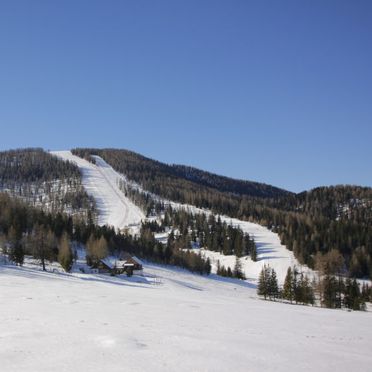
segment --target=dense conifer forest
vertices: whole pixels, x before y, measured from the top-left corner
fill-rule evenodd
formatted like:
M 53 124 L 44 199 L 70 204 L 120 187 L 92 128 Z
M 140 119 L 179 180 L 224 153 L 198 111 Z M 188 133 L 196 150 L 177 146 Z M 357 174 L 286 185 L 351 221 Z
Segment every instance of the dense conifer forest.
M 185 252 L 176 244 L 169 244 L 165 246 L 155 240 L 154 235 L 148 228 L 143 227 L 139 236 L 135 237 L 117 232 L 114 228 L 97 226 L 92 219 L 88 220 L 77 217 L 73 218 L 65 214 L 59 213 L 50 213 L 31 206 L 20 200 L 0 192 L 0 245 L 2 252 L 17 264 L 22 265 L 26 254 L 39 260 L 44 270 L 46 261 L 59 261 L 67 272 L 71 267 L 74 255 L 73 246 L 80 243 L 87 247 L 88 260 L 103 258 L 108 254 L 118 255 L 122 252 L 129 252 L 158 263 L 175 265 L 202 274 L 209 274 L 211 269 L 209 261 L 192 252 Z
M 346 186 L 322 187 L 296 194 L 262 184 L 230 179 L 188 167 L 164 164 L 126 150 L 75 149 L 72 153 L 90 160 L 90 155 L 99 155 L 116 170 L 124 175 L 131 181 L 138 183 L 143 189 L 167 199 L 189 204 L 233 217 L 256 222 L 266 226 L 278 233 L 283 243 L 293 252 L 300 262 L 315 268 L 318 255 L 324 255 L 333 250 L 339 251 L 343 259 L 343 273 L 358 277 L 372 277 L 372 189 L 358 186 Z

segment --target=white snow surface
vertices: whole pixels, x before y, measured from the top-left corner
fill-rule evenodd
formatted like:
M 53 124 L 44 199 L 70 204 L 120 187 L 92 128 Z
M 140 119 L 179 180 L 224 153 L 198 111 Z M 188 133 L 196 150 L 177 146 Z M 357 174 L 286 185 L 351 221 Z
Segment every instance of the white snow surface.
M 372 364 L 372 335 L 371 326 L 372 316 L 370 312 L 351 312 L 276 303 L 258 299 L 253 288 L 243 281 L 223 279 L 213 275 L 209 278 L 191 274 L 181 270 L 152 265 L 145 265 L 146 277 L 112 277 L 104 275 L 50 273 L 12 266 L 0 266 L 0 356 L 2 372 L 86 371 L 97 372 L 105 370 L 114 372 L 133 371 L 214 371 L 284 371 L 369 371 Z
M 119 229 L 132 225 L 139 224 L 145 216 L 139 207 L 137 207 L 130 199 L 129 200 L 119 188 L 118 181 L 124 177 L 119 174 L 100 157 L 95 157 L 96 165 L 86 160 L 74 155 L 69 151 L 54 151 L 50 153 L 55 155 L 66 161 L 70 161 L 76 164 L 82 172 L 82 183 L 88 194 L 94 197 L 99 214 L 98 219 L 98 225 L 109 225 Z

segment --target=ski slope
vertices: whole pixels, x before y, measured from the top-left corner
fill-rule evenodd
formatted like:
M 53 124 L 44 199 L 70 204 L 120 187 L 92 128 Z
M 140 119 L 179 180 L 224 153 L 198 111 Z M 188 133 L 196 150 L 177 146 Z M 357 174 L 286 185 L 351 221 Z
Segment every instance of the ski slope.
M 128 371 L 174 372 L 193 371 L 215 372 L 224 371 L 247 372 L 278 371 L 330 371 L 347 372 L 370 371 L 372 363 L 372 335 L 371 326 L 372 316 L 370 312 L 352 312 L 283 304 L 259 300 L 246 282 L 234 280 L 225 280 L 213 275 L 208 278 L 178 270 L 145 264 L 145 272 L 149 276 L 127 278 L 85 274 L 56 274 L 23 268 L 0 266 L 0 356 L 2 372 L 101 371 L 121 372 Z
M 260 273 L 262 269 L 263 265 L 268 265 L 276 271 L 279 283 L 284 283 L 288 267 L 296 266 L 301 271 L 311 276 L 313 271 L 305 266 L 300 265 L 292 252 L 288 250 L 285 246 L 280 243 L 279 235 L 262 226 L 257 224 L 227 217 L 221 216 L 222 221 L 233 226 L 238 227 L 244 232 L 249 234 L 255 241 L 257 249 L 257 261 L 253 262 L 249 257 L 245 257 L 241 258 L 241 265 L 247 279 L 252 282 L 257 282 Z M 225 256 L 217 252 L 204 250 L 203 255 L 210 258 L 213 268 L 216 269 L 217 261 L 220 261 L 220 264 L 233 269 L 235 264 L 235 256 Z
M 273 232 L 267 228 L 258 224 L 222 215 L 218 215 L 221 221 L 229 225 L 239 228 L 244 232 L 249 234 L 255 240 L 257 251 L 257 261 L 253 262 L 249 256 L 243 257 L 240 260 L 241 265 L 247 279 L 251 282 L 256 283 L 263 266 L 268 265 L 275 270 L 279 283 L 283 285 L 288 267 L 292 267 L 296 266 L 299 271 L 309 276 L 310 278 L 315 276 L 315 272 L 305 265 L 300 265 L 293 252 L 288 250 L 285 245 L 281 244 L 278 234 Z M 236 255 L 226 256 L 218 252 L 201 249 L 201 254 L 205 257 L 211 259 L 212 268 L 212 272 L 216 272 L 218 262 L 226 267 L 234 268 L 236 261 Z M 171 202 L 172 207 L 176 209 L 182 209 L 186 210 L 190 213 L 203 213 L 208 216 L 211 212 L 207 210 L 198 208 L 194 206 Z
M 126 178 L 117 172 L 99 156 L 94 156 L 96 164 L 91 163 L 79 157 L 75 156 L 69 151 L 60 151 L 51 153 L 65 160 L 74 162 L 80 169 L 82 173 L 82 183 L 88 194 L 95 198 L 99 214 L 99 225 L 108 224 L 120 229 L 138 223 L 145 218 L 143 212 L 128 199 L 118 187 L 118 180 L 121 179 L 127 182 Z M 254 223 L 224 216 L 220 216 L 223 222 L 240 228 L 254 238 L 257 248 L 257 261 L 253 262 L 248 256 L 241 259 L 242 268 L 248 280 L 252 282 L 257 282 L 259 274 L 264 264 L 269 265 L 276 271 L 279 283 L 283 283 L 285 278 L 288 267 L 296 265 L 300 267 L 292 252 L 282 245 L 277 234 L 264 227 Z M 226 267 L 234 268 L 235 262 L 235 256 L 225 256 L 215 252 L 204 250 L 203 255 L 210 258 L 212 265 L 212 270 L 216 272 L 217 260 Z M 167 201 L 176 209 L 185 209 L 193 213 L 203 213 L 210 214 L 210 211 L 201 209 L 193 206 Z M 306 267 L 301 267 L 302 271 L 311 274 L 311 270 Z M 138 189 L 143 191 L 140 186 L 136 185 Z
M 82 183 L 87 193 L 95 199 L 99 214 L 98 219 L 98 225 L 109 225 L 118 229 L 122 229 L 128 226 L 138 224 L 145 218 L 143 212 L 126 197 L 118 187 L 118 181 L 122 176 L 115 172 L 101 157 L 96 157 L 96 165 L 86 160 L 74 155 L 69 151 L 55 151 L 50 153 L 66 161 L 70 161 L 76 164 L 79 168 L 82 174 Z

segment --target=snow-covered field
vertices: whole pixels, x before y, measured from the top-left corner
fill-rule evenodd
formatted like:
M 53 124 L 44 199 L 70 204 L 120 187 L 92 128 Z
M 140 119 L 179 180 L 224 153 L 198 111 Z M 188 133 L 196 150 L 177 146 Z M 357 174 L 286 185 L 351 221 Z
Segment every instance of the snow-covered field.
M 51 153 L 65 160 L 75 163 L 80 169 L 82 173 L 82 183 L 88 194 L 94 197 L 99 213 L 99 218 L 98 223 L 101 225 L 110 225 L 116 228 L 121 229 L 130 225 L 137 224 L 145 217 L 142 211 L 127 198 L 121 191 L 118 186 L 118 180 L 122 177 L 102 159 L 96 156 L 96 165 L 88 161 L 74 155 L 69 151 L 55 151 Z
M 190 274 L 179 270 L 148 265 L 144 268 L 148 277 L 121 278 L 102 275 L 57 274 L 0 265 L 0 356 L 2 372 L 70 371 L 189 371 L 369 371 L 372 364 L 372 346 L 371 313 L 331 310 L 263 301 L 256 298 L 255 291 L 242 281 L 224 280 L 215 276 L 208 278 Z

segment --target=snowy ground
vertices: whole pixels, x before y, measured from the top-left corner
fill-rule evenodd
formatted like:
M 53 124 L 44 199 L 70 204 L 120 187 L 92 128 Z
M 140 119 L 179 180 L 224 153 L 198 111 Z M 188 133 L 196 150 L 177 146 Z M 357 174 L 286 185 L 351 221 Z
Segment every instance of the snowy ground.
M 116 228 L 121 229 L 130 225 L 138 224 L 145 217 L 142 211 L 127 198 L 125 196 L 118 187 L 118 180 L 122 177 L 117 173 L 105 161 L 97 156 L 95 165 L 79 157 L 75 156 L 69 151 L 56 151 L 51 153 L 61 158 L 75 163 L 80 169 L 82 173 L 82 183 L 88 194 L 94 197 L 99 213 L 98 225 L 110 225 Z
M 369 371 L 372 364 L 370 348 L 372 341 L 371 323 L 372 314 L 368 312 L 350 312 L 268 302 L 257 299 L 254 291 L 243 281 L 224 280 L 215 276 L 207 278 L 176 270 L 149 265 L 145 268 L 148 278 L 124 278 L 101 275 L 57 274 L 0 265 L 0 356 L 2 372 L 73 371 L 218 371 Z

